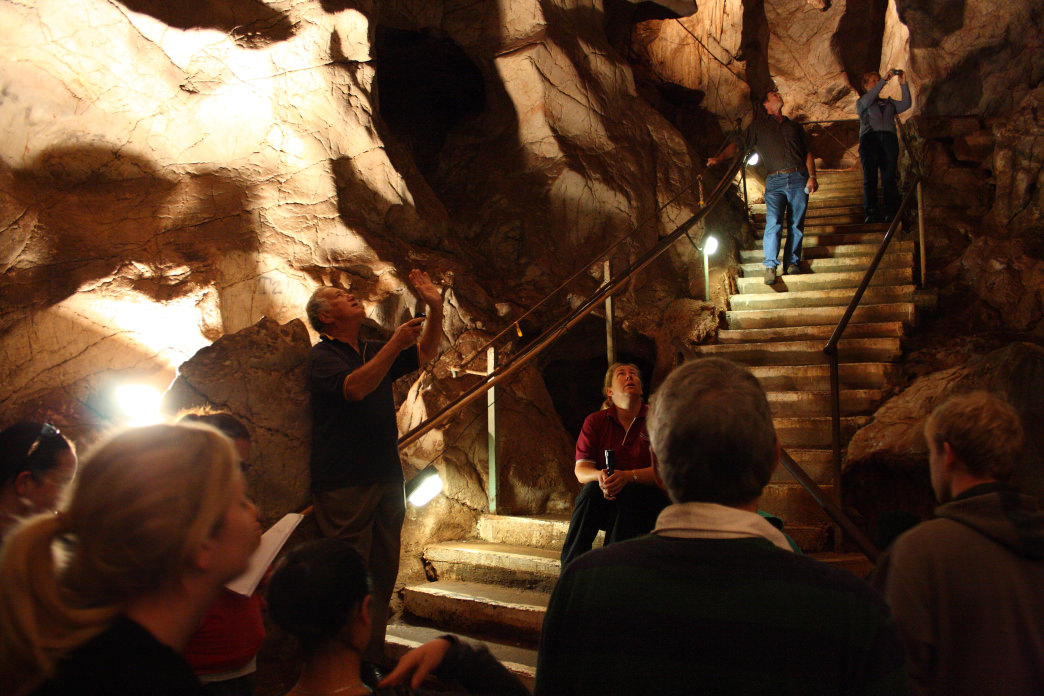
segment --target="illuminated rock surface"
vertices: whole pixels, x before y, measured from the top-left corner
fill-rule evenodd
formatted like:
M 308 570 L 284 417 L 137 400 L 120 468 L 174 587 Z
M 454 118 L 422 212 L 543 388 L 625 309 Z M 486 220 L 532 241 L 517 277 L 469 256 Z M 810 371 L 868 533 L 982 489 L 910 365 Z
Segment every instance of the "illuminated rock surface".
M 400 280 L 409 267 L 425 267 L 446 289 L 445 358 L 404 397 L 411 406 L 399 415 L 404 429 L 449 401 L 466 383 L 448 378 L 450 363 L 505 326 L 616 238 L 629 237 L 614 258 L 614 269 L 634 259 L 693 212 L 699 195 L 682 191 L 700 173 L 708 190 L 717 175 L 702 168 L 755 94 L 773 84 L 785 93 L 788 113 L 803 120 L 852 119 L 858 78 L 865 69 L 906 67 L 919 97 L 909 136 L 929 161 L 930 278 L 956 306 L 971 302 L 986 325 L 1030 333 L 1040 326 L 1041 196 L 1038 105 L 1044 62 L 1036 3 L 939 0 L 869 3 L 786 0 L 704 3 L 689 17 L 693 4 L 511 0 L 475 4 L 462 2 L 313 0 L 208 2 L 8 0 L 0 4 L 0 405 L 4 422 L 30 416 L 52 418 L 86 442 L 106 420 L 105 391 L 119 378 L 167 386 L 177 366 L 211 342 L 269 319 L 280 325 L 300 317 L 308 294 L 320 283 L 352 284 L 374 325 L 389 329 L 413 312 L 416 301 Z M 557 353 L 504 390 L 505 466 L 520 468 L 509 499 L 521 509 L 564 509 L 571 499 L 571 438 L 561 404 L 572 399 L 577 412 L 597 406 L 597 385 L 569 394 L 579 361 L 596 362 L 604 353 L 604 330 L 594 318 L 566 339 Z M 701 262 L 684 241 L 631 284 L 616 304 L 622 350 L 645 360 L 658 377 L 673 365 L 677 346 L 712 340 L 732 260 L 715 263 L 710 305 L 703 303 Z M 449 442 L 450 495 L 469 510 L 482 506 L 484 441 L 473 410 L 431 435 L 406 460 L 417 469 Z M 813 148 L 826 164 L 854 163 L 851 124 L 813 127 Z M 595 267 L 559 302 L 523 322 L 526 341 L 603 280 Z M 711 219 L 729 252 L 753 240 L 739 213 L 723 209 Z M 250 412 L 248 418 L 277 427 L 278 417 Z

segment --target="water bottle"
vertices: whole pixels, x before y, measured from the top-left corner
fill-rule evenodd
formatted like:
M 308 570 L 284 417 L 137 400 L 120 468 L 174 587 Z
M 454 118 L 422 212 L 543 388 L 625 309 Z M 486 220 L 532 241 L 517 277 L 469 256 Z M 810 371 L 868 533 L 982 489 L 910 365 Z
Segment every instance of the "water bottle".
M 615 470 L 615 453 L 613 449 L 605 449 L 604 453 L 606 473 L 611 476 Z
M 806 185 L 803 191 L 807 194 L 805 195 L 809 195 L 813 192 L 812 191 L 810 184 L 806 183 Z

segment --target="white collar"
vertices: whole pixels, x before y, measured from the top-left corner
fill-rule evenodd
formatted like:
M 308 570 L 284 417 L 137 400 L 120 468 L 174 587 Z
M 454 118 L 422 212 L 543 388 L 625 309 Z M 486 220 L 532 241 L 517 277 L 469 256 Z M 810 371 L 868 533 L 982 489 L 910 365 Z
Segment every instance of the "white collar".
M 666 537 L 725 539 L 760 537 L 769 541 L 783 550 L 792 551 L 791 547 L 783 533 L 776 528 L 759 514 L 718 504 L 698 502 L 675 503 L 664 509 L 658 517 L 653 533 Z

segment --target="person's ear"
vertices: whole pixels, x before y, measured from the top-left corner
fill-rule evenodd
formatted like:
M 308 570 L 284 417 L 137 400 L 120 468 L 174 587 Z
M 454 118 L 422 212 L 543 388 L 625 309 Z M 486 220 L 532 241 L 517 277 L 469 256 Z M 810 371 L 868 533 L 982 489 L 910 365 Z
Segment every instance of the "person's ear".
M 943 452 L 943 466 L 946 471 L 952 471 L 963 464 L 957 456 L 951 446 L 949 442 L 943 442 L 942 446 Z
M 24 497 L 28 495 L 35 483 L 35 481 L 31 472 L 26 470 L 19 473 L 14 482 L 16 494 L 20 497 Z

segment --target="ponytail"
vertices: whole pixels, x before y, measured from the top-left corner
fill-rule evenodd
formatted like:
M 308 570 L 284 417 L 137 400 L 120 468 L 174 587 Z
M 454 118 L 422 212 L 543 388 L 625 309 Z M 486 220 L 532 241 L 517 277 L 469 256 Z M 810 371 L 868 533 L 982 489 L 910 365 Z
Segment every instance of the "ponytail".
M 8 537 L 0 557 L 0 575 L 5 590 L 0 594 L 0 671 L 6 683 L 14 689 L 13 696 L 21 696 L 31 691 L 53 674 L 55 666 L 65 653 L 102 631 L 116 615 L 116 607 L 79 608 L 69 604 L 66 594 L 59 585 L 53 544 L 65 533 L 62 515 L 44 514 L 30 519 L 19 529 Z

